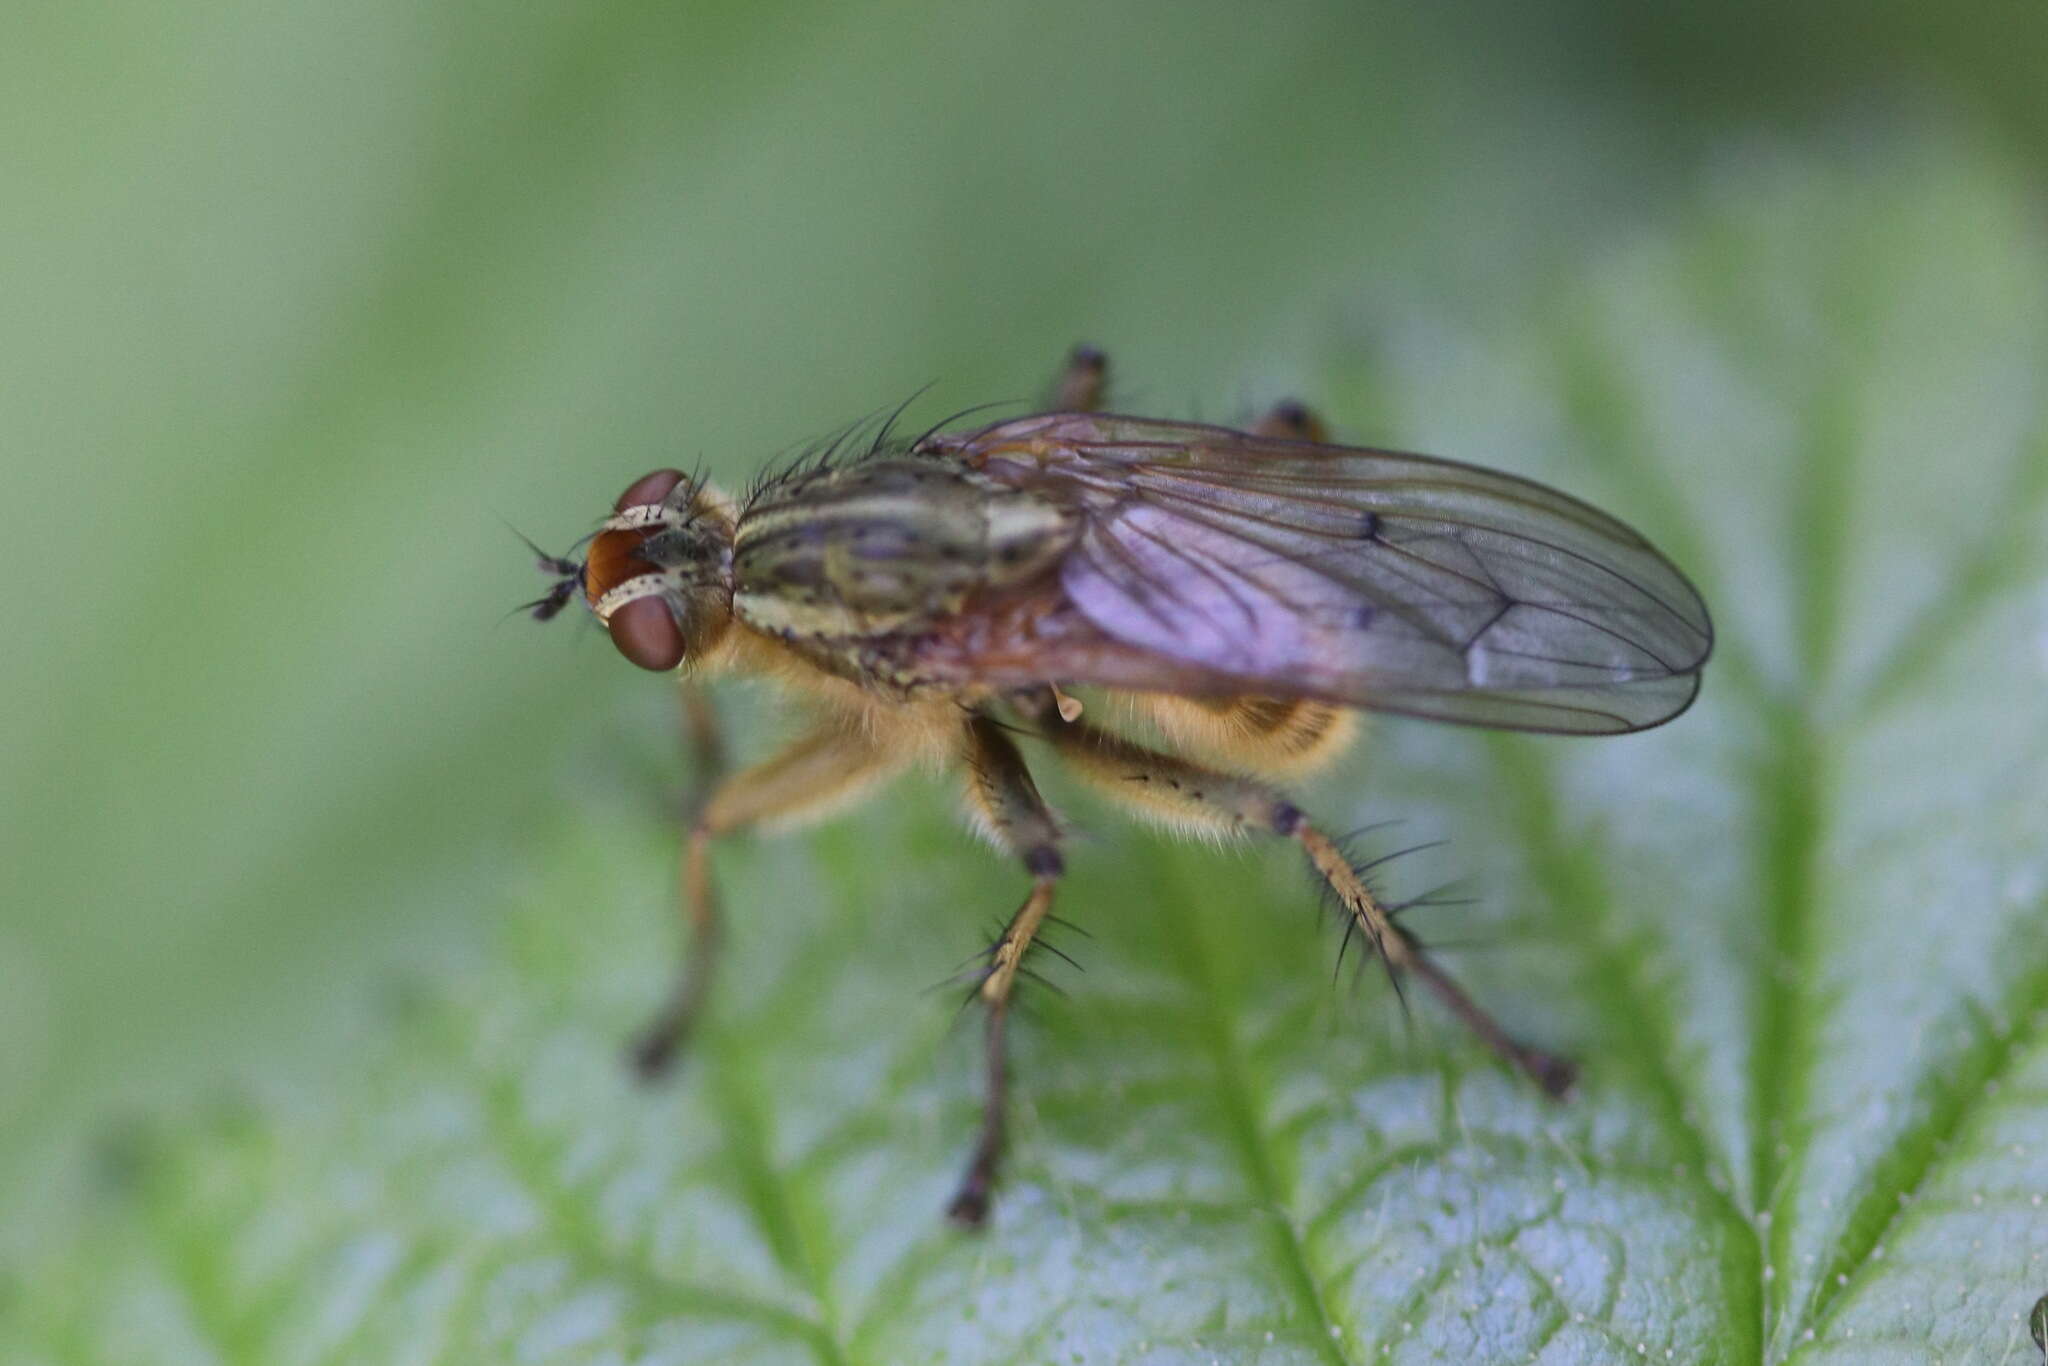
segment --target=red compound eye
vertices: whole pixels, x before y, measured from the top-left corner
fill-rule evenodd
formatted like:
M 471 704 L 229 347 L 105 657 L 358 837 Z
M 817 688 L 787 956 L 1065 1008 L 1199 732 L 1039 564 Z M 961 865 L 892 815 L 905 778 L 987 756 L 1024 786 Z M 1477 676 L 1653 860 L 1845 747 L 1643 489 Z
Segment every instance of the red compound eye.
M 655 671 L 675 669 L 685 655 L 684 641 L 664 596 L 655 594 L 627 602 L 612 612 L 606 626 L 619 653 L 640 667 Z M 605 530 L 592 540 L 584 572 L 584 589 L 592 607 L 617 586 L 653 571 L 656 567 L 638 557 L 637 550 L 659 527 Z M 662 468 L 635 480 L 616 500 L 615 511 L 661 503 L 684 479 L 679 471 Z
M 654 595 L 629 601 L 612 613 L 608 623 L 610 635 L 618 651 L 632 663 L 652 671 L 669 671 L 681 664 L 685 651 L 684 641 L 664 596 Z
M 628 487 L 615 502 L 615 510 L 621 511 L 633 506 L 661 503 L 684 478 L 681 472 L 673 469 L 660 469 L 643 476 Z

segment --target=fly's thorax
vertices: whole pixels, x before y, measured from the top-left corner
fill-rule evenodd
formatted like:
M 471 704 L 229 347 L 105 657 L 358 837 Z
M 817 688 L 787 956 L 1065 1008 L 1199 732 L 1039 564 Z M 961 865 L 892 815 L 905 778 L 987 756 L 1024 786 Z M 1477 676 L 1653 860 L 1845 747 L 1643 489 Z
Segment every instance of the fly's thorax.
M 748 623 L 783 638 L 815 640 L 873 636 L 914 629 L 960 612 L 977 594 L 1027 581 L 1051 567 L 1072 536 L 1071 519 L 1059 505 L 991 481 L 950 462 L 904 457 L 871 461 L 771 488 L 742 515 L 737 528 L 733 563 L 735 612 Z

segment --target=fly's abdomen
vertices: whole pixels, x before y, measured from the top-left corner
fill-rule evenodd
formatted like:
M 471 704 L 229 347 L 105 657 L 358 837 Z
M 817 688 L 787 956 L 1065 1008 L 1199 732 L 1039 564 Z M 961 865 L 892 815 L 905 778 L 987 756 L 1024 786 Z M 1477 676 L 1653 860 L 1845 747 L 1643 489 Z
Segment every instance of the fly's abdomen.
M 980 476 L 943 462 L 906 458 L 875 461 L 797 479 L 767 491 L 740 520 L 734 549 L 735 611 L 755 627 L 791 639 L 847 639 L 909 631 L 954 614 L 979 592 L 1045 572 L 1067 541 L 1067 520 L 1058 508 L 1035 498 L 990 486 Z

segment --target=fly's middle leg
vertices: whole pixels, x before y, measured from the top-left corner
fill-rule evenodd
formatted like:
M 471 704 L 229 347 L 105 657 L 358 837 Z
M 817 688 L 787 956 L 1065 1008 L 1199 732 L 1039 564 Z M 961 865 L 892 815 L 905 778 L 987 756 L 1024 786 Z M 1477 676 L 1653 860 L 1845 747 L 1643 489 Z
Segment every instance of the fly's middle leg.
M 1049 394 L 1049 407 L 1055 411 L 1086 412 L 1100 411 L 1105 405 L 1108 393 L 1109 369 L 1107 355 L 1099 348 L 1083 343 L 1072 348 Z
M 1050 410 L 1080 412 L 1101 412 L 1108 404 L 1110 375 L 1108 356 L 1099 348 L 1083 343 L 1071 350 L 1048 394 Z M 1287 399 L 1275 403 L 1248 429 L 1253 435 L 1321 443 L 1329 441 L 1329 428 L 1315 411 L 1299 400 Z
M 977 715 L 969 720 L 963 740 L 970 802 L 1000 845 L 1020 859 L 1032 880 L 1032 888 L 991 949 L 975 991 L 985 1010 L 985 1065 L 987 1076 L 982 1119 L 977 1139 L 947 1213 L 957 1223 L 976 1228 L 985 1221 L 1004 1146 L 1008 1082 L 1005 1024 L 1023 962 L 1052 908 L 1055 887 L 1063 869 L 1057 821 L 1038 792 L 1019 751 L 1001 727 L 988 717 Z

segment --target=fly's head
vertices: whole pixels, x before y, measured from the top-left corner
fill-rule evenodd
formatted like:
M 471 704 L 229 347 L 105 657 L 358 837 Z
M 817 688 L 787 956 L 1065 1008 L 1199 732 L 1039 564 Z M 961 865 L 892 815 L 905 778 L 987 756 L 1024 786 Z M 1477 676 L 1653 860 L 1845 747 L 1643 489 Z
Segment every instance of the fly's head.
M 550 620 L 580 594 L 624 658 L 648 670 L 667 671 L 714 648 L 730 624 L 733 524 L 721 498 L 702 484 L 671 468 L 652 472 L 629 485 L 590 542 L 582 562 L 541 555 L 540 567 L 558 578 L 550 592 L 530 606 L 534 617 Z

